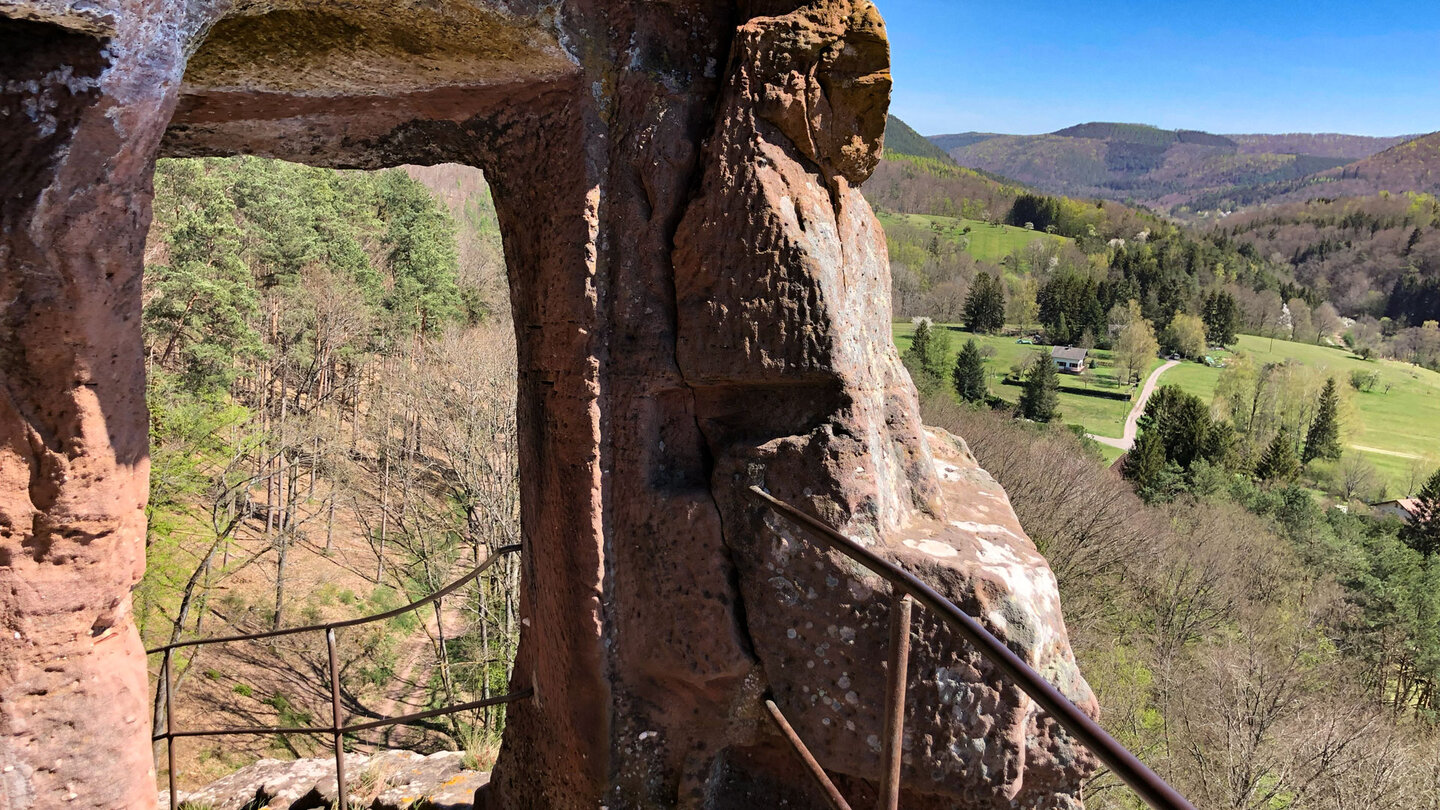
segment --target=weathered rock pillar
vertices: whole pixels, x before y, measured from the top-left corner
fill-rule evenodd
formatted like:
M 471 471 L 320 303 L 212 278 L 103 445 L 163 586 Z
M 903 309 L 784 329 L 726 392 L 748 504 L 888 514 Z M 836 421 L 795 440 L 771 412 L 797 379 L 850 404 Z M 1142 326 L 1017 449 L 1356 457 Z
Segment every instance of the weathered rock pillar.
M 0 2 L 0 807 L 144 808 L 155 801 L 145 660 L 131 615 L 131 590 L 142 574 L 148 477 L 147 420 L 140 329 L 141 259 L 149 221 L 152 160 L 180 80 L 183 9 L 161 2 L 64 4 Z

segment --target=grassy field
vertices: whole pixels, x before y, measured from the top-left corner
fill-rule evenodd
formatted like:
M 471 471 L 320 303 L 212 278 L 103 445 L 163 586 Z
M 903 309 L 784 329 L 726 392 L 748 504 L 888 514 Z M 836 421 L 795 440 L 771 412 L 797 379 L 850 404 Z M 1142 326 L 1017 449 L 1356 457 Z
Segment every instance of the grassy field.
M 1364 361 L 1342 349 L 1242 335 L 1234 348 L 1261 363 L 1295 361 L 1335 376 L 1353 402 L 1358 424 L 1347 424 L 1342 439 L 1350 448 L 1363 454 L 1386 478 L 1391 496 L 1403 495 L 1417 456 L 1430 468 L 1440 464 L 1440 373 L 1393 361 Z M 1014 365 L 1050 348 L 1017 343 L 1014 337 L 972 335 L 955 326 L 944 326 L 951 333 L 950 361 L 970 337 L 992 354 L 986 360 L 992 394 L 1012 403 L 1018 399 L 1021 388 L 1000 383 Z M 1088 433 L 1119 438 L 1131 403 L 1060 392 L 1063 422 L 1082 425 Z M 1223 370 L 1196 363 L 1184 363 L 1165 372 L 1160 384 L 1176 385 L 1210 403 Z M 1092 380 L 1086 382 L 1070 377 L 1061 377 L 1064 384 L 1114 390 L 1116 383 L 1108 351 L 1093 352 L 1100 362 Z M 1370 392 L 1357 391 L 1349 386 L 1350 373 L 1357 370 L 1378 372 L 1379 384 Z M 904 321 L 893 325 L 896 346 L 903 352 L 909 345 L 914 325 Z M 1109 460 L 1119 453 L 1105 448 Z
M 1348 391 L 1361 423 L 1345 426 L 1344 442 L 1363 454 L 1387 477 L 1392 495 L 1400 495 L 1415 457 L 1427 458 L 1432 466 L 1440 461 L 1440 374 L 1408 364 L 1391 361 L 1364 361 L 1345 350 L 1315 345 L 1241 335 L 1235 349 L 1248 354 L 1259 363 L 1279 362 L 1289 359 L 1334 375 Z M 1210 402 L 1222 370 L 1188 362 L 1165 373 L 1160 384 L 1173 384 Z M 1355 370 L 1378 372 L 1380 381 L 1373 391 L 1363 392 L 1349 389 L 1349 376 Z
M 999 263 L 1001 259 L 1024 248 L 1037 239 L 1051 240 L 1060 243 L 1072 242 L 1068 238 L 1006 225 L 992 225 L 982 221 L 929 215 L 889 213 L 878 213 L 878 217 L 883 227 L 889 231 L 898 223 L 929 231 L 945 239 L 957 242 L 968 240 L 966 251 L 979 260 L 991 263 Z
M 947 368 L 968 339 L 974 338 L 983 351 L 988 348 L 993 353 L 986 360 L 991 393 L 1009 402 L 1016 402 L 1022 389 L 1016 386 L 1003 385 L 1001 381 L 1016 363 L 1026 363 L 1037 353 L 1049 354 L 1050 347 L 1020 344 L 1015 337 L 976 335 L 963 331 L 959 326 L 947 325 L 951 338 Z M 1061 391 L 1059 395 L 1063 421 L 1068 424 L 1080 424 L 1088 432 L 1103 436 L 1120 437 L 1132 402 L 1081 395 Z M 1091 387 L 1101 390 L 1118 390 L 1114 370 L 1110 365 L 1110 352 L 1096 351 L 1091 354 L 1101 362 L 1088 380 L 1062 374 L 1062 384 L 1074 387 Z M 908 321 L 893 324 L 895 342 L 902 353 L 909 347 L 914 328 Z

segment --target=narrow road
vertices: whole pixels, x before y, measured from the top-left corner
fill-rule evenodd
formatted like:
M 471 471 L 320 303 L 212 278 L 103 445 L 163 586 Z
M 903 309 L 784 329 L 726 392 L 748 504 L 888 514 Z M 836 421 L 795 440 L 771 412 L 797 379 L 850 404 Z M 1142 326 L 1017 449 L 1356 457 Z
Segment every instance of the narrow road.
M 1133 448 L 1138 430 L 1138 422 L 1163 373 L 1180 364 L 1180 361 L 1168 361 L 1154 371 L 1147 380 L 1139 397 L 1125 421 L 1122 439 L 1089 434 L 1090 438 L 1101 443 L 1127 452 Z

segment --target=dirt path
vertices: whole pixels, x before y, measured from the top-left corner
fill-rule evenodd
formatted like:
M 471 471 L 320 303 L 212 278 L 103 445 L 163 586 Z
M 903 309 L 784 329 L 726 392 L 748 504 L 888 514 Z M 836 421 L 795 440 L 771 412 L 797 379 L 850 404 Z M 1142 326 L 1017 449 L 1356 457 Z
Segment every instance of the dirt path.
M 1138 422 L 1163 373 L 1180 364 L 1180 361 L 1168 361 L 1154 371 L 1147 380 L 1138 399 L 1126 419 L 1122 439 L 1089 434 L 1090 438 L 1101 443 L 1127 452 L 1133 448 L 1138 430 Z
M 1350 447 L 1360 451 L 1379 454 L 1407 459 L 1419 459 L 1423 457 L 1421 455 L 1397 451 L 1389 450 L 1351 443 Z
M 398 659 L 398 665 L 392 682 L 386 690 L 383 698 L 371 708 L 381 717 L 392 717 L 422 711 L 427 708 L 430 696 L 430 678 L 436 663 L 433 657 L 433 639 L 437 630 L 433 607 L 421 608 L 419 615 L 422 623 L 406 640 Z M 442 601 L 442 617 L 447 635 L 458 632 L 463 622 L 463 598 L 453 597 Z M 402 747 L 403 743 L 413 737 L 423 739 L 425 732 L 412 727 L 396 726 L 380 731 L 384 744 L 390 747 Z

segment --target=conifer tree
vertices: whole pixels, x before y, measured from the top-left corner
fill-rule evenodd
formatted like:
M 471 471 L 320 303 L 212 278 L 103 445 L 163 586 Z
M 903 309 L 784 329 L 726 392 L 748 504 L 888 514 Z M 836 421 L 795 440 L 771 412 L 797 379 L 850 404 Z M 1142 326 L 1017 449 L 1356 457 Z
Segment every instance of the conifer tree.
M 911 345 L 902 355 L 902 360 L 911 373 L 912 379 L 921 394 L 927 396 L 936 392 L 943 386 L 945 369 L 944 364 L 950 345 L 950 336 L 947 331 L 934 327 L 929 318 L 919 318 L 917 322 Z
M 1217 290 L 1211 292 L 1204 303 L 1202 317 L 1206 327 L 1207 339 L 1210 344 L 1225 346 L 1235 342 L 1239 324 L 1238 304 L 1230 293 Z
M 1440 468 L 1429 478 L 1415 500 L 1418 502 L 1416 511 L 1402 533 L 1402 538 L 1408 545 L 1427 557 L 1440 553 Z
M 952 379 L 955 390 L 960 399 L 967 402 L 978 403 L 985 401 L 989 393 L 985 377 L 984 362 L 978 347 L 973 339 L 967 341 L 957 357 L 952 373 Z
M 1322 391 L 1316 415 L 1309 428 L 1303 454 L 1303 462 L 1308 463 L 1317 459 L 1339 459 L 1342 453 L 1340 438 L 1338 408 L 1338 392 L 1335 378 L 1331 377 L 1327 381 Z
M 1048 355 L 1037 355 L 1026 376 L 1024 388 L 1019 401 L 1019 412 L 1022 417 L 1038 422 L 1049 422 L 1059 417 L 1058 400 L 1058 375 L 1053 361 Z
M 932 332 L 932 326 L 929 318 L 919 318 L 916 324 L 910 347 L 904 353 L 902 358 L 908 363 L 923 368 L 925 361 L 931 352 Z
M 970 331 L 980 333 L 993 333 L 1003 328 L 1005 321 L 1005 299 L 1000 280 L 988 273 L 981 272 L 977 274 L 966 299 L 964 312 L 965 324 Z
M 1148 430 L 1140 434 L 1135 445 L 1127 454 L 1123 471 L 1124 476 L 1135 483 L 1136 490 L 1144 497 L 1155 490 L 1167 465 L 1166 451 L 1158 431 Z
M 1287 428 L 1282 428 L 1267 449 L 1256 467 L 1256 477 L 1265 482 L 1288 482 L 1297 477 L 1301 470 L 1301 463 L 1296 453 L 1295 444 Z

